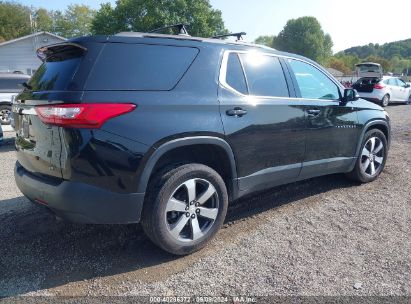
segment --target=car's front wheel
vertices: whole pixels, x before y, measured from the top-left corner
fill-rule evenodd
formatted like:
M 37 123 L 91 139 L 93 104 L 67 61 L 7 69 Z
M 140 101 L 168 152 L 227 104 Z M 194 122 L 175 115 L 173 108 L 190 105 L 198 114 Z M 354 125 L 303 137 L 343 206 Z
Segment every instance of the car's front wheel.
M 180 255 L 190 254 L 200 249 L 218 232 L 224 221 L 227 212 L 228 200 L 227 190 L 224 182 L 220 175 L 210 167 L 200 164 L 187 164 L 158 173 L 152 180 L 147 198 L 144 205 L 142 220 L 142 226 L 148 237 L 161 248 L 173 254 Z
M 8 105 L 0 105 L 0 123 L 3 125 L 9 125 L 11 122 L 11 107 Z
M 372 129 L 366 133 L 363 139 L 361 149 L 354 168 L 348 175 L 351 179 L 361 182 L 365 183 L 373 181 L 379 176 L 383 169 L 385 165 L 386 160 L 388 151 L 387 140 L 383 132 L 377 129 Z

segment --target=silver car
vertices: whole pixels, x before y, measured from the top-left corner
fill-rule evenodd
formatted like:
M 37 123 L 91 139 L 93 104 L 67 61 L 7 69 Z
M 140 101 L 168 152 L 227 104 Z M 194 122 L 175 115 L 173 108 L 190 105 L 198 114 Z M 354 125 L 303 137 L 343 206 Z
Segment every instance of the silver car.
M 22 89 L 21 84 L 28 81 L 30 78 L 30 76 L 22 74 L 0 73 L 0 124 L 7 125 L 11 123 L 11 108 L 13 97 L 19 93 Z
M 375 77 L 364 77 L 359 79 L 352 87 L 357 90 L 361 98 L 371 101 L 381 103 L 381 105 L 385 107 L 391 103 L 408 103 L 411 99 L 411 91 L 410 84 L 406 83 L 402 79 L 395 77 L 385 76 L 381 78 Z

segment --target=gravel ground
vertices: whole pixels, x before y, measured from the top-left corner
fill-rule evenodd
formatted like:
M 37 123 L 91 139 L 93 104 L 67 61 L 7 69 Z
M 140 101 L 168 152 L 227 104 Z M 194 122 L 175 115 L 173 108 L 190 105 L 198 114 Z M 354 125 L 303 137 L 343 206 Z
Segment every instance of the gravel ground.
M 27 295 L 91 296 L 104 295 L 177 295 L 181 296 L 204 295 L 291 295 L 336 296 L 366 295 L 381 296 L 394 295 L 411 296 L 411 106 L 388 107 L 392 122 L 393 140 L 386 169 L 377 181 L 363 185 L 350 182 L 340 175 L 317 178 L 280 187 L 233 203 L 230 207 L 226 224 L 211 244 L 203 250 L 190 256 L 177 258 L 159 250 L 144 236 L 139 225 L 114 226 L 104 225 L 81 225 L 57 221 L 45 209 L 30 204 L 20 193 L 14 183 L 12 170 L 15 158 L 11 133 L 6 133 L 6 145 L 0 148 L 0 247 L 0 297 Z

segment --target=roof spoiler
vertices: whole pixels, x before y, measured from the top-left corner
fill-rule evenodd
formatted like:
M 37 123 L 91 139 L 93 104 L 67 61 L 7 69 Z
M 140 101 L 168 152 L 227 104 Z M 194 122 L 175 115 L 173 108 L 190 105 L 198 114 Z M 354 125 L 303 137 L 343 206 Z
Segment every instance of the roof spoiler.
M 84 55 L 84 54 L 87 50 L 88 49 L 83 46 L 75 43 L 68 42 L 64 42 L 62 43 L 54 44 L 45 46 L 38 49 L 37 49 L 36 53 L 38 58 L 42 61 L 46 61 L 49 57 L 58 54 L 63 55 L 59 57 L 79 57 Z

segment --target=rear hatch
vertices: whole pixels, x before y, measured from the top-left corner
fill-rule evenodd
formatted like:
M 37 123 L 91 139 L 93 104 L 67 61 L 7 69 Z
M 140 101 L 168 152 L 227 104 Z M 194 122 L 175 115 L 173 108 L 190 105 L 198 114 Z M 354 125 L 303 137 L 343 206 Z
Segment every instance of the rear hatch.
M 361 63 L 356 65 L 356 73 L 358 77 L 365 78 L 382 78 L 383 76 L 383 70 L 380 64 L 376 63 L 368 62 L 366 63 Z
M 43 63 L 34 75 L 25 86 L 25 90 L 16 97 L 13 106 L 13 112 L 16 134 L 16 146 L 18 162 L 27 170 L 33 174 L 38 175 L 45 175 L 57 178 L 62 178 L 60 159 L 62 147 L 59 131 L 59 127 L 43 123 L 40 119 L 36 110 L 36 106 L 57 103 L 62 103 L 74 100 L 80 100 L 81 92 L 82 88 L 77 86 L 75 76 L 87 50 L 83 47 L 75 44 L 68 43 L 40 49 L 37 54 L 43 59 Z
M 353 84 L 353 89 L 354 89 L 361 93 L 372 93 L 374 89 L 375 85 L 379 83 L 381 79 L 377 77 L 364 77 L 366 78 L 361 78 Z

